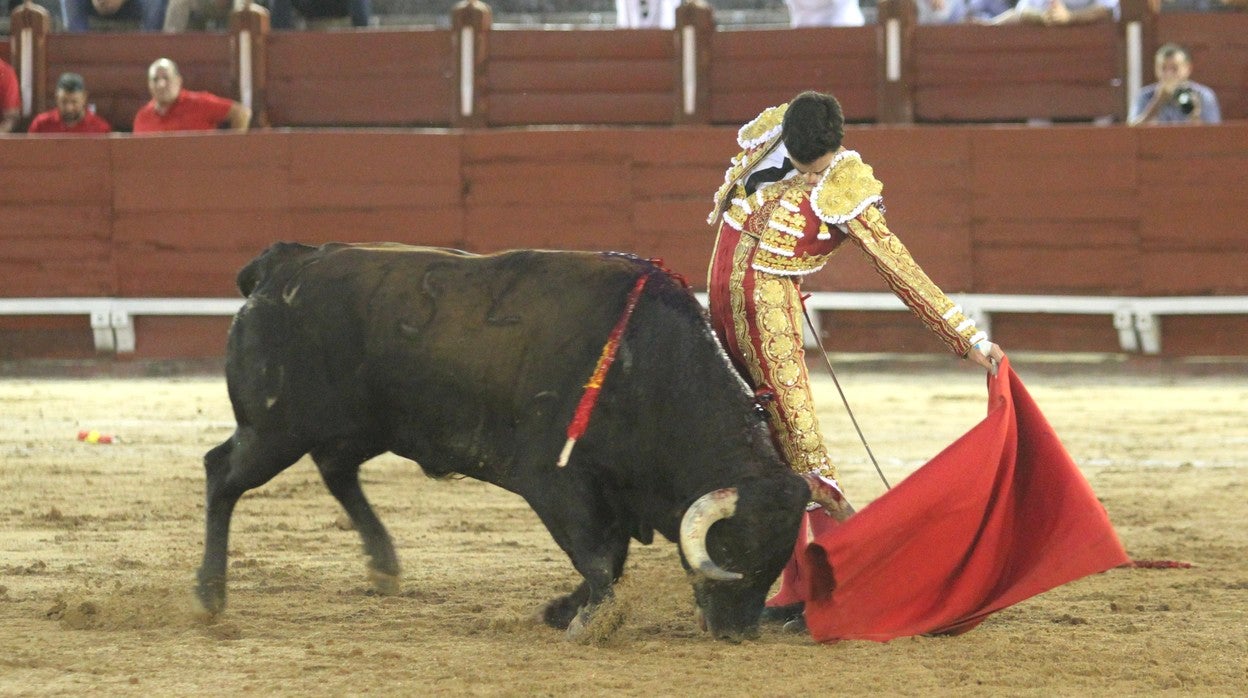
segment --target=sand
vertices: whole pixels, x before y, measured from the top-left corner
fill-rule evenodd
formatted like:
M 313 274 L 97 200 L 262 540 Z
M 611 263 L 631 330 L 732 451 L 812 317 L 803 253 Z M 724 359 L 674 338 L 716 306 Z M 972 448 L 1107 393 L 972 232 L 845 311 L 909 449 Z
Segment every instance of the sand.
M 364 467 L 364 488 L 393 534 L 405 570 L 401 594 L 384 598 L 370 591 L 357 535 L 339 525 L 340 511 L 306 459 L 242 500 L 233 519 L 228 610 L 213 624 L 195 620 L 190 592 L 202 545 L 203 453 L 229 435 L 234 425 L 221 376 L 0 380 L 0 696 L 97 693 L 112 695 L 364 695 L 715 695 L 774 696 L 822 693 L 1003 695 L 1244 694 L 1248 689 L 1248 366 L 1016 356 L 1016 369 L 1101 498 L 1128 552 L 1136 559 L 1191 561 L 1191 569 L 1117 569 L 1069 584 L 1002 611 L 965 636 L 824 645 L 767 626 L 759 640 L 736 645 L 712 641 L 695 626 L 691 595 L 673 543 L 635 544 L 614 606 L 602 615 L 619 627 L 577 643 L 533 620 L 545 600 L 573 589 L 578 577 L 524 501 L 472 480 L 431 481 L 411 462 L 384 455 Z M 881 362 L 844 361 L 840 379 L 886 476 L 897 482 L 983 417 L 984 379 L 968 366 L 945 361 Z M 852 499 L 860 507 L 884 491 L 826 376 L 816 377 L 822 419 Z M 117 435 L 121 443 L 94 446 L 75 439 L 84 428 Z

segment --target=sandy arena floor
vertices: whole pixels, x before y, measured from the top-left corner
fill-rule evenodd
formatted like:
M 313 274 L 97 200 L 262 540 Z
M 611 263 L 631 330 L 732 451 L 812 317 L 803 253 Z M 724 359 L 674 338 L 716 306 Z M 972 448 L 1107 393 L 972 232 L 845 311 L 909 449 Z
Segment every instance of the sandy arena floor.
M 1016 355 L 1014 365 L 1101 497 L 1129 553 L 1135 558 L 1191 561 L 1192 569 L 1120 569 L 1072 583 L 1001 612 L 964 636 L 821 645 L 768 627 L 759 641 L 736 645 L 713 642 L 696 630 L 690 593 L 673 544 L 635 545 L 615 606 L 623 625 L 610 639 L 580 645 L 531 620 L 544 601 L 575 586 L 577 576 L 523 500 L 475 481 L 430 481 L 412 464 L 387 455 L 364 466 L 365 488 L 395 538 L 406 574 L 401 596 L 378 597 L 369 590 L 356 534 L 336 527 L 339 511 L 309 462 L 302 462 L 241 501 L 233 522 L 229 608 L 216 624 L 202 625 L 191 617 L 190 591 L 202 544 L 203 453 L 231 433 L 231 414 L 221 378 L 0 379 L 0 696 L 63 695 L 95 691 L 109 695 L 434 695 L 798 695 L 809 692 L 1044 696 L 1150 694 L 1244 695 L 1248 686 L 1248 365 L 1081 363 L 1072 370 Z M 984 379 L 969 367 L 926 361 L 897 364 L 846 363 L 840 378 L 886 475 L 897 482 L 980 419 L 985 409 Z M 843 412 L 830 380 L 819 376 L 816 394 L 851 496 L 860 507 L 883 490 Z M 84 428 L 120 435 L 119 445 L 87 445 L 74 438 Z

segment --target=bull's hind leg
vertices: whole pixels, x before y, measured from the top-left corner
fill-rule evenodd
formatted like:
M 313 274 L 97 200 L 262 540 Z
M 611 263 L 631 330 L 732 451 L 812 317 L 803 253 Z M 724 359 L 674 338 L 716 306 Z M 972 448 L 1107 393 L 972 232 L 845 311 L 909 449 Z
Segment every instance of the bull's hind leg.
M 208 452 L 204 459 L 206 478 L 206 529 L 203 561 L 197 575 L 196 596 L 203 612 L 210 615 L 217 615 L 224 609 L 226 593 L 226 571 L 230 522 L 235 505 L 242 494 L 264 484 L 302 457 L 307 450 L 278 436 L 261 437 L 251 427 L 239 427 L 229 439 Z
M 377 450 L 360 448 L 350 443 L 336 443 L 314 449 L 312 455 L 327 487 L 349 515 L 362 540 L 365 552 L 369 559 L 368 566 L 369 577 L 378 592 L 387 595 L 397 594 L 400 589 L 400 569 L 391 538 L 362 491 L 359 479 L 360 464 L 382 452 Z

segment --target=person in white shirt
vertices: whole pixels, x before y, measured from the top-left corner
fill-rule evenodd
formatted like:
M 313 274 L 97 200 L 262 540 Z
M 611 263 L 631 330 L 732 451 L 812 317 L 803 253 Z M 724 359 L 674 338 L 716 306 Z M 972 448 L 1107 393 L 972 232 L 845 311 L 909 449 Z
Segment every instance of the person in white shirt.
M 997 16 L 991 23 L 996 24 L 1012 24 L 1021 23 L 1054 26 L 1088 24 L 1105 21 L 1116 21 L 1119 16 L 1119 0 L 1020 0 L 1015 7 Z
M 864 26 L 865 19 L 857 0 L 784 0 L 788 8 L 791 27 L 834 26 Z
M 675 27 L 675 10 L 681 4 L 681 0 L 616 0 L 617 28 L 654 28 L 671 29 Z

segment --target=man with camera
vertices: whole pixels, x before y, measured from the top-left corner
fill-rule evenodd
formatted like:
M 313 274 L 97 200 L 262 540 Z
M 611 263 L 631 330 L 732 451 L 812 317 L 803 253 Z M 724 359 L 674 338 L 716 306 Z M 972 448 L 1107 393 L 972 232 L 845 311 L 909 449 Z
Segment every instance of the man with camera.
M 1135 125 L 1146 123 L 1203 123 L 1214 124 L 1222 122 L 1216 94 L 1208 87 L 1190 80 L 1192 69 L 1191 59 L 1187 51 L 1177 44 L 1168 43 L 1158 49 L 1155 60 L 1155 72 L 1159 82 L 1143 87 L 1132 109 L 1128 124 Z

